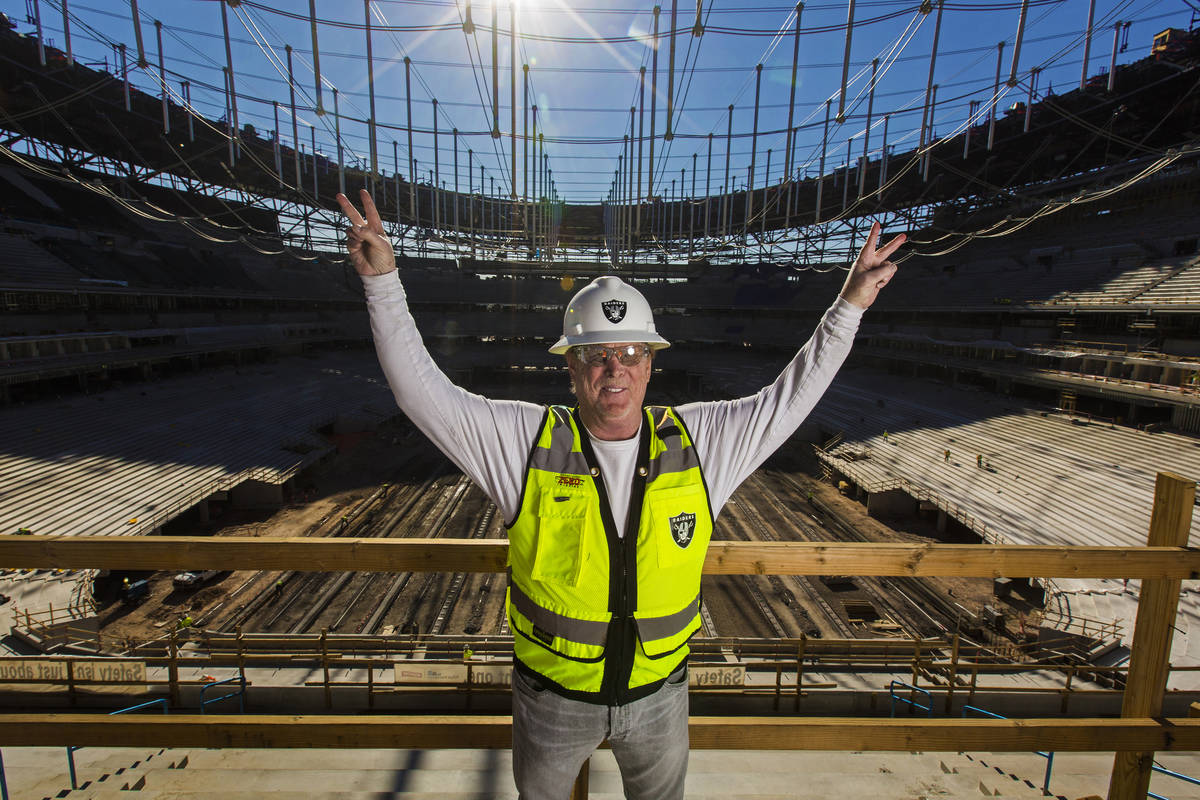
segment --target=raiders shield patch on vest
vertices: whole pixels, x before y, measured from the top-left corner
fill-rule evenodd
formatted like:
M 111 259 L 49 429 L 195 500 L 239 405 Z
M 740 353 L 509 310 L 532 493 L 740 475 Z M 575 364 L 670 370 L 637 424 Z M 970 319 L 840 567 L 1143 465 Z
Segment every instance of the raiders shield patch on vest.
M 696 515 L 692 513 L 683 513 L 677 516 L 669 518 L 672 535 L 675 542 L 680 548 L 686 548 L 692 540 L 694 534 L 696 521 Z
M 613 300 L 602 302 L 602 308 L 605 315 L 610 322 L 614 324 L 620 323 L 624 318 L 627 308 L 627 304 L 625 301 Z

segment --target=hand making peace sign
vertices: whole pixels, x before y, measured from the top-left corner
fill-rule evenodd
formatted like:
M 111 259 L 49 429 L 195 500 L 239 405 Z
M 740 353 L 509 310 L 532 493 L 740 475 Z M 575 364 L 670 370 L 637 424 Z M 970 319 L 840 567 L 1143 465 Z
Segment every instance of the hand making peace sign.
M 898 269 L 897 265 L 887 259 L 904 243 L 906 237 L 903 233 L 895 237 L 883 247 L 875 249 L 880 233 L 880 224 L 875 222 L 851 270 L 841 291 L 841 296 L 849 302 L 863 309 L 869 308 L 875 301 L 880 290 L 887 285 Z
M 340 193 L 335 196 L 343 212 L 352 225 L 347 233 L 346 241 L 351 263 L 360 275 L 383 275 L 396 269 L 395 257 L 391 242 L 386 236 L 379 213 L 369 192 L 364 189 L 359 191 L 364 213 L 359 213 L 352 202 L 344 195 Z

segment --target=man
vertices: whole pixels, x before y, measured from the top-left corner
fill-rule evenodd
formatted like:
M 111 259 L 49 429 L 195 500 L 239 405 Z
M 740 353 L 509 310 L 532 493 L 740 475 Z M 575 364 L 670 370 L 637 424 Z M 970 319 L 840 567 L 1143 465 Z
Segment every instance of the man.
M 736 487 L 793 433 L 822 395 L 848 353 L 860 317 L 897 270 L 887 259 L 905 240 L 900 235 L 878 250 L 879 224 L 875 224 L 838 297 L 811 338 L 772 385 L 742 400 L 643 408 L 654 352 L 670 345 L 655 329 L 649 305 L 637 290 L 612 275 L 599 278 L 577 293 L 565 310 L 562 336 L 550 350 L 565 356 L 577 408 L 484 399 L 453 385 L 425 351 L 396 274 L 394 254 L 370 195 L 362 191 L 362 215 L 343 194 L 337 200 L 352 224 L 347 237 L 349 257 L 364 283 L 378 356 L 398 403 L 412 421 L 496 503 L 510 531 L 508 616 L 514 636 L 513 719 L 513 774 L 523 800 L 566 800 L 582 763 L 607 738 L 619 764 L 626 797 L 641 800 L 682 799 L 688 758 L 686 642 L 699 629 L 699 577 L 715 516 Z

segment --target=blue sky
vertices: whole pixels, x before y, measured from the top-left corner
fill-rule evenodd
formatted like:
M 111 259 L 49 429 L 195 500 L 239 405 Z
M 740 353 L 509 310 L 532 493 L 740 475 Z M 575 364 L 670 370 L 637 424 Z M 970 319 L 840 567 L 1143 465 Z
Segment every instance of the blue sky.
M 734 105 L 731 172 L 743 185 L 754 148 L 756 185 L 779 180 L 783 168 L 793 47 L 794 4 L 772 0 L 702 0 L 703 34 L 694 37 L 695 0 L 680 0 L 677 19 L 674 141 L 665 142 L 671 4 L 665 1 L 660 18 L 654 193 L 670 196 L 672 179 L 703 197 L 706 179 L 715 194 L 724 178 L 728 105 Z M 638 67 L 648 70 L 642 134 L 649 136 L 652 4 L 625 0 L 516 0 L 517 29 L 530 37 L 518 43 L 517 132 L 522 133 L 524 112 L 521 64 L 529 64 L 531 92 L 558 193 L 570 202 L 598 202 L 608 194 L 639 95 Z M 380 165 L 391 174 L 395 139 L 402 172 L 408 168 L 403 57 L 411 58 L 414 153 L 423 181 L 434 166 L 433 97 L 438 101 L 438 180 L 454 186 L 452 129 L 459 128 L 459 186 L 467 189 L 467 149 L 476 165 L 471 181 L 478 190 L 479 163 L 506 194 L 509 186 L 510 3 L 498 2 L 501 140 L 490 137 L 492 77 L 491 2 L 471 1 L 474 37 L 461 30 L 467 0 L 372 0 L 370 7 L 377 121 Z M 828 166 L 862 153 L 872 59 L 880 59 L 869 146 L 877 157 L 888 113 L 888 144 L 904 151 L 917 143 L 936 14 L 922 14 L 910 0 L 859 0 L 856 5 L 844 123 L 829 126 Z M 333 114 L 317 117 L 308 0 L 261 1 L 227 9 L 240 120 L 264 132 L 275 128 L 271 100 L 281 102 L 281 134 L 291 140 L 284 45 L 292 45 L 301 143 L 308 148 L 314 124 L 318 150 L 335 154 Z M 934 128 L 946 136 L 964 123 L 972 99 L 986 108 L 996 76 L 998 43 L 1004 39 L 1001 87 L 1011 71 L 1020 2 L 946 2 L 934 79 L 938 89 Z M 172 88 L 189 79 L 193 104 L 212 118 L 224 115 L 221 68 L 225 63 L 220 4 L 214 0 L 139 0 L 143 43 L 155 74 L 131 71 L 135 83 L 157 94 L 155 18 L 163 22 L 163 55 Z M 839 108 L 848 4 L 813 1 L 802 12 L 794 123 L 801 128 L 795 150 L 797 170 L 814 172 L 820 155 L 826 99 Z M 369 108 L 364 3 L 316 0 L 324 108 L 333 111 L 332 87 L 337 87 L 345 158 L 366 157 Z M 1028 96 L 1031 67 L 1041 67 L 1039 93 L 1078 86 L 1082 67 L 1088 0 L 1030 0 L 1017 74 L 1020 82 L 1001 97 L 1002 107 Z M 1127 50 L 1116 57 L 1123 64 L 1148 54 L 1152 35 L 1167 27 L 1189 27 L 1193 12 L 1183 0 L 1096 0 L 1089 74 L 1108 69 L 1116 23 L 1129 21 Z M 73 52 L 87 63 L 114 63 L 114 43 L 125 42 L 134 59 L 135 34 L 130 3 L 120 0 L 68 0 Z M 63 46 L 62 5 L 56 0 L 38 0 L 46 36 Z M 21 32 L 28 32 L 26 1 L 0 1 Z M 757 147 L 751 147 L 757 65 L 763 63 L 758 131 Z M 643 142 L 642 192 L 647 191 L 649 143 Z M 706 167 L 709 132 L 714 134 L 711 174 Z M 524 169 L 518 162 L 517 192 L 523 191 Z

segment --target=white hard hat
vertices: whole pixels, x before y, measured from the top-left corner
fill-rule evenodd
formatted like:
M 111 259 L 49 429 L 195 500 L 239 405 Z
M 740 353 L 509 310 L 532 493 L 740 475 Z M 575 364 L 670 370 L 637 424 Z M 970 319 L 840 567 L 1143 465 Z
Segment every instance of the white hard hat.
M 646 343 L 654 350 L 667 348 L 671 345 L 657 333 L 649 304 L 640 292 L 616 276 L 604 276 L 596 279 L 575 294 L 567 306 L 564 315 L 562 336 L 548 351 L 560 355 L 577 345 L 624 343 Z

